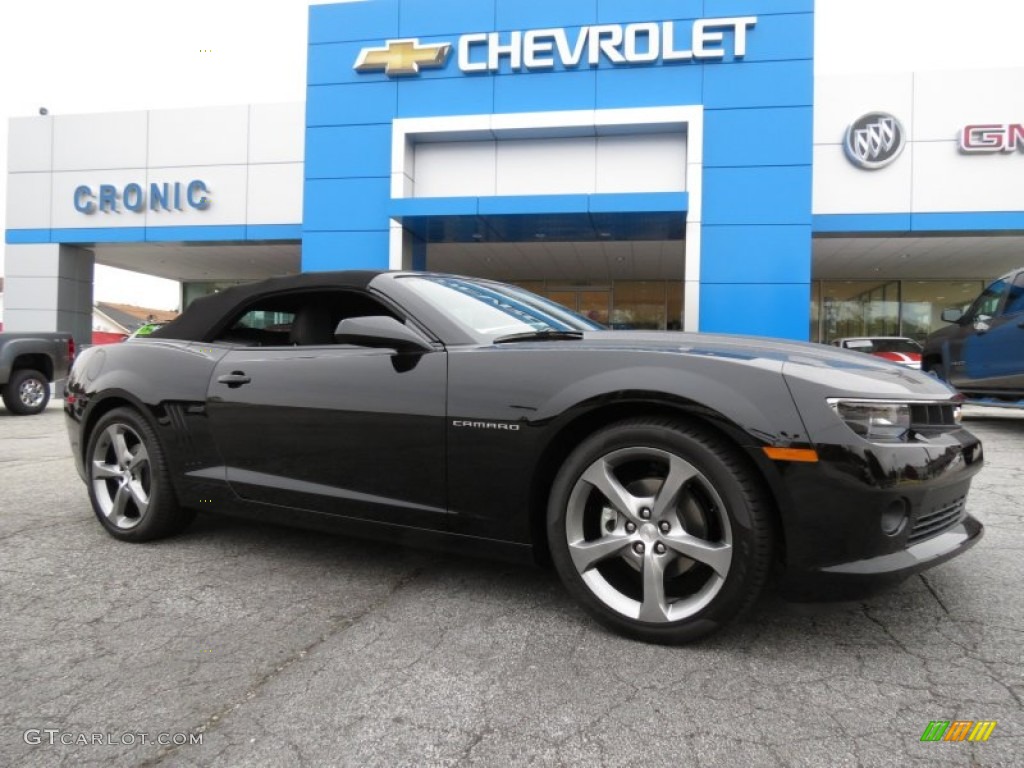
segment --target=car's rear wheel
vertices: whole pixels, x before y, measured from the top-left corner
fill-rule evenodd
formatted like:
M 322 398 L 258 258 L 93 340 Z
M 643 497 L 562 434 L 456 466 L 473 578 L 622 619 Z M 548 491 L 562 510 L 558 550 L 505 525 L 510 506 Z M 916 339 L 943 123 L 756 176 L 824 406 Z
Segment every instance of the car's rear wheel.
M 181 531 L 193 520 L 194 512 L 178 507 L 163 452 L 152 428 L 138 412 L 129 408 L 117 408 L 102 416 L 91 432 L 86 452 L 86 463 L 90 498 L 95 514 L 108 533 L 121 540 L 139 542 L 165 537 Z
M 10 412 L 19 415 L 33 415 L 42 412 L 46 407 L 50 398 L 50 385 L 45 375 L 35 369 L 20 369 L 13 371 L 7 384 L 2 391 L 2 397 L 5 405 Z
M 682 643 L 704 636 L 737 617 L 754 602 L 767 577 L 771 557 L 772 529 L 769 505 L 761 482 L 736 449 L 716 434 L 697 425 L 670 419 L 638 419 L 615 424 L 589 437 L 568 457 L 553 483 L 547 518 L 549 546 L 556 569 L 569 591 L 602 623 L 626 635 L 651 642 Z

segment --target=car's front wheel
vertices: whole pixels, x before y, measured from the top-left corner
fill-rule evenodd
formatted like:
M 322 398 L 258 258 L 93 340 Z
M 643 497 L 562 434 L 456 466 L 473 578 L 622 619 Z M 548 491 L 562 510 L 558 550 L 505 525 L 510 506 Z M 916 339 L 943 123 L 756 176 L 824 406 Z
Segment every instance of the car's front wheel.
M 50 385 L 45 375 L 38 371 L 31 369 L 20 369 L 13 371 L 7 384 L 2 389 L 2 398 L 8 410 L 17 415 L 33 415 L 42 412 L 46 407 L 50 398 Z
M 117 408 L 101 417 L 90 434 L 85 455 L 90 498 L 95 514 L 108 533 L 121 540 L 137 542 L 152 540 L 174 534 L 185 528 L 193 520 L 194 512 L 180 508 L 176 501 L 162 449 L 152 428 L 138 412 L 129 408 Z
M 554 481 L 548 509 L 547 530 L 552 559 L 566 588 L 602 623 L 626 635 L 651 642 L 680 643 L 698 639 L 734 619 L 754 602 L 766 579 L 770 564 L 773 535 L 769 504 L 761 482 L 737 450 L 718 435 L 698 425 L 671 419 L 649 418 L 621 422 L 590 436 L 568 457 Z

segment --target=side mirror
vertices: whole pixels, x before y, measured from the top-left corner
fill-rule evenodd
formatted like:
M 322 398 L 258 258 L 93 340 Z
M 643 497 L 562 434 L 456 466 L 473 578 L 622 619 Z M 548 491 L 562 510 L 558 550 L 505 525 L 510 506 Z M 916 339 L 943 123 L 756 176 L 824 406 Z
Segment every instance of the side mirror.
M 335 331 L 335 338 L 338 343 L 372 347 L 392 348 L 399 352 L 428 351 L 432 348 L 419 335 L 402 323 L 390 316 L 368 316 L 342 319 Z
M 963 318 L 963 311 L 959 309 L 946 309 L 941 314 L 942 321 L 949 323 L 957 323 Z

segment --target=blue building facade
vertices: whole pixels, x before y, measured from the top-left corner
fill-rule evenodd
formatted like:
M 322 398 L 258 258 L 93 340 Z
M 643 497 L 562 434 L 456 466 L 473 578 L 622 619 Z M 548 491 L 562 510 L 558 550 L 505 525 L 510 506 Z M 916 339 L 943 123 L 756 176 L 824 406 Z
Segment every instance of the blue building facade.
M 515 241 L 544 236 L 565 240 L 685 238 L 688 327 L 713 332 L 738 332 L 807 339 L 811 272 L 813 108 L 813 0 L 499 0 L 479 1 L 369 0 L 310 8 L 302 269 L 424 267 L 426 250 L 432 242 Z M 517 180 L 518 194 L 502 194 L 502 180 L 482 193 L 436 194 L 441 179 L 423 196 L 404 159 L 424 142 L 440 142 L 457 155 L 461 144 L 540 139 L 539 151 L 557 151 L 557 140 L 619 133 L 622 159 L 629 167 L 629 137 L 676 130 L 686 138 L 686 188 L 646 190 L 624 177 L 608 187 L 550 194 L 544 180 Z

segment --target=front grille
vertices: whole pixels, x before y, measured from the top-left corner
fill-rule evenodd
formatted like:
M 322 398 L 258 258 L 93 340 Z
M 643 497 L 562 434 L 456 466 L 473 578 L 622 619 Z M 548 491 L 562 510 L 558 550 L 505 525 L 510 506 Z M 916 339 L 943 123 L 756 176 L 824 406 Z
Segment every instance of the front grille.
M 908 545 L 913 545 L 939 534 L 956 525 L 964 517 L 966 496 L 962 496 L 954 501 L 925 514 L 919 515 L 912 528 L 908 538 Z
M 955 410 L 960 406 L 952 404 L 912 404 L 911 409 L 911 425 L 912 429 L 943 427 L 956 427 Z

